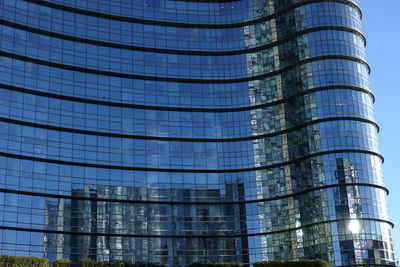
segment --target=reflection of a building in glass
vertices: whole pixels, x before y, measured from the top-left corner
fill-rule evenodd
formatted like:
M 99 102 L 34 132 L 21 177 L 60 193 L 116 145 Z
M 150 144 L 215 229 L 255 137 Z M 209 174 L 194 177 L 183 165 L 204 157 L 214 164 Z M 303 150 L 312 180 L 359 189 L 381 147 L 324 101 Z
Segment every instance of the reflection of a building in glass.
M 49 199 L 45 201 L 45 216 L 44 229 L 49 231 L 54 230 L 62 232 L 70 228 L 70 220 L 67 218 L 71 218 L 71 206 L 69 201 L 64 199 Z M 70 236 L 61 234 L 53 233 L 46 233 L 43 238 L 44 252 L 44 256 L 51 261 L 64 258 L 69 258 L 71 252 L 69 247 L 65 247 L 64 244 L 70 242 Z
M 0 254 L 46 257 L 53 261 L 59 258 L 71 258 L 75 264 L 86 257 L 102 260 L 145 261 L 166 263 L 169 267 L 185 265 L 197 261 L 237 261 L 249 264 L 262 260 L 321 258 L 336 266 L 394 265 L 390 220 L 386 210 L 386 189 L 383 183 L 382 157 L 379 153 L 376 123 L 365 52 L 366 39 L 361 32 L 361 11 L 356 0 L 86 0 L 0 0 Z
M 337 164 L 337 169 L 335 173 L 336 177 L 340 186 L 335 190 L 334 195 L 336 206 L 336 217 L 343 218 L 352 218 L 346 221 L 344 228 L 347 222 L 347 227 L 350 232 L 355 235 L 359 234 L 360 228 L 358 218 L 360 218 L 362 213 L 361 206 L 361 198 L 358 186 L 354 186 L 357 182 L 356 178 L 356 173 L 353 167 L 347 159 L 339 158 L 336 160 Z M 342 258 L 355 258 L 357 264 L 362 264 L 361 252 L 361 244 L 359 240 L 355 238 L 354 240 L 340 240 L 340 251 Z
M 165 198 L 152 197 L 153 190 L 146 188 L 111 186 L 98 186 L 96 191 L 88 186 L 83 189 L 74 190 L 71 197 L 67 200 L 52 200 L 46 201 L 46 215 L 45 230 L 81 232 L 81 235 L 68 235 L 49 233 L 45 235 L 45 256 L 52 260 L 67 257 L 76 262 L 88 258 L 104 261 L 114 260 L 130 262 L 147 261 L 154 259 L 166 264 L 171 255 L 176 255 L 174 261 L 183 264 L 194 260 L 190 257 L 186 259 L 186 251 L 193 251 L 202 250 L 202 259 L 218 260 L 216 253 L 224 252 L 226 261 L 243 261 L 242 254 L 247 255 L 248 247 L 246 238 L 228 238 L 214 240 L 214 236 L 222 232 L 227 235 L 238 233 L 246 234 L 245 205 L 239 203 L 244 200 L 243 183 L 226 184 L 224 195 L 220 190 L 184 189 L 171 191 L 165 190 Z M 169 242 L 164 238 L 171 235 L 176 236 L 199 236 L 188 241 L 175 238 Z M 149 239 L 147 233 L 161 237 Z M 183 204 L 180 200 L 189 200 Z M 174 205 L 170 201 L 176 201 Z M 58 228 L 54 229 L 55 224 Z

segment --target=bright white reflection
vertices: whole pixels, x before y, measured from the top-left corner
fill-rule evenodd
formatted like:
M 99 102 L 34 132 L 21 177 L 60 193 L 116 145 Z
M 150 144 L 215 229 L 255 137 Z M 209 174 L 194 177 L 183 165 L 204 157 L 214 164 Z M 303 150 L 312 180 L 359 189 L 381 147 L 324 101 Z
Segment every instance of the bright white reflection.
M 358 234 L 360 231 L 360 222 L 357 220 L 351 220 L 348 225 L 348 228 L 350 232 L 354 234 Z

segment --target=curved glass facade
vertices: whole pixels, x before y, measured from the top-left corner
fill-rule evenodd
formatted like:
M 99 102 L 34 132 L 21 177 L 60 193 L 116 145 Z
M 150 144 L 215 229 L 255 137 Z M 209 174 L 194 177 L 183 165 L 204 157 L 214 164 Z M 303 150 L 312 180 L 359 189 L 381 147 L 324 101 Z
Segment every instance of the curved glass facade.
M 391 234 L 392 225 L 386 211 L 386 194 L 381 167 L 383 159 L 379 152 L 373 104 L 374 98 L 369 85 L 369 67 L 365 60 L 365 39 L 360 30 L 361 12 L 355 0 L 239 0 L 235 1 L 167 0 L 0 0 L 0 254 L 46 257 L 51 261 L 60 258 L 71 258 L 75 264 L 83 259 L 159 262 L 171 266 L 184 266 L 195 261 L 216 261 L 253 263 L 262 260 L 293 259 L 325 259 L 333 266 L 395 265 Z

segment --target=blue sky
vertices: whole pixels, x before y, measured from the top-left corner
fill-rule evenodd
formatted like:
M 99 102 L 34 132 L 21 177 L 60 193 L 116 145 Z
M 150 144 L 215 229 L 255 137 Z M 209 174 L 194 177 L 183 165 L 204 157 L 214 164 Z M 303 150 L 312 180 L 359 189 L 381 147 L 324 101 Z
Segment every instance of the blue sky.
M 396 227 L 393 230 L 396 254 L 396 258 L 400 260 L 400 176 L 399 172 L 400 166 L 400 65 L 400 0 L 360 0 L 360 5 L 363 10 L 363 31 L 367 39 L 367 57 L 372 70 L 371 75 L 372 89 L 376 97 L 375 105 L 378 123 L 381 129 L 379 136 L 381 145 L 381 152 L 385 158 L 384 168 L 385 176 L 385 182 L 390 191 L 388 198 L 389 202 L 389 213 Z

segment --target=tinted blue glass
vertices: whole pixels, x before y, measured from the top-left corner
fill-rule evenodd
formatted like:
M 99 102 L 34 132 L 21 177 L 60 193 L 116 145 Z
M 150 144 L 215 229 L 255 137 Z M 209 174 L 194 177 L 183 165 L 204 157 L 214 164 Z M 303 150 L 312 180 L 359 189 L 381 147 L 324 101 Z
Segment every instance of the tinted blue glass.
M 361 12 L 356 1 L 248 0 L 235 1 L 119 0 L 0 1 L 0 254 L 47 257 L 52 262 L 59 258 L 70 258 L 75 264 L 84 259 L 157 262 L 171 266 L 185 266 L 195 261 L 242 262 L 248 265 L 261 260 L 324 258 L 332 266 L 395 265 L 391 236 L 391 224 L 386 207 L 386 189 L 383 182 L 382 165 L 373 105 L 374 99 L 369 82 L 369 67 L 365 60 L 365 39 L 361 32 Z

